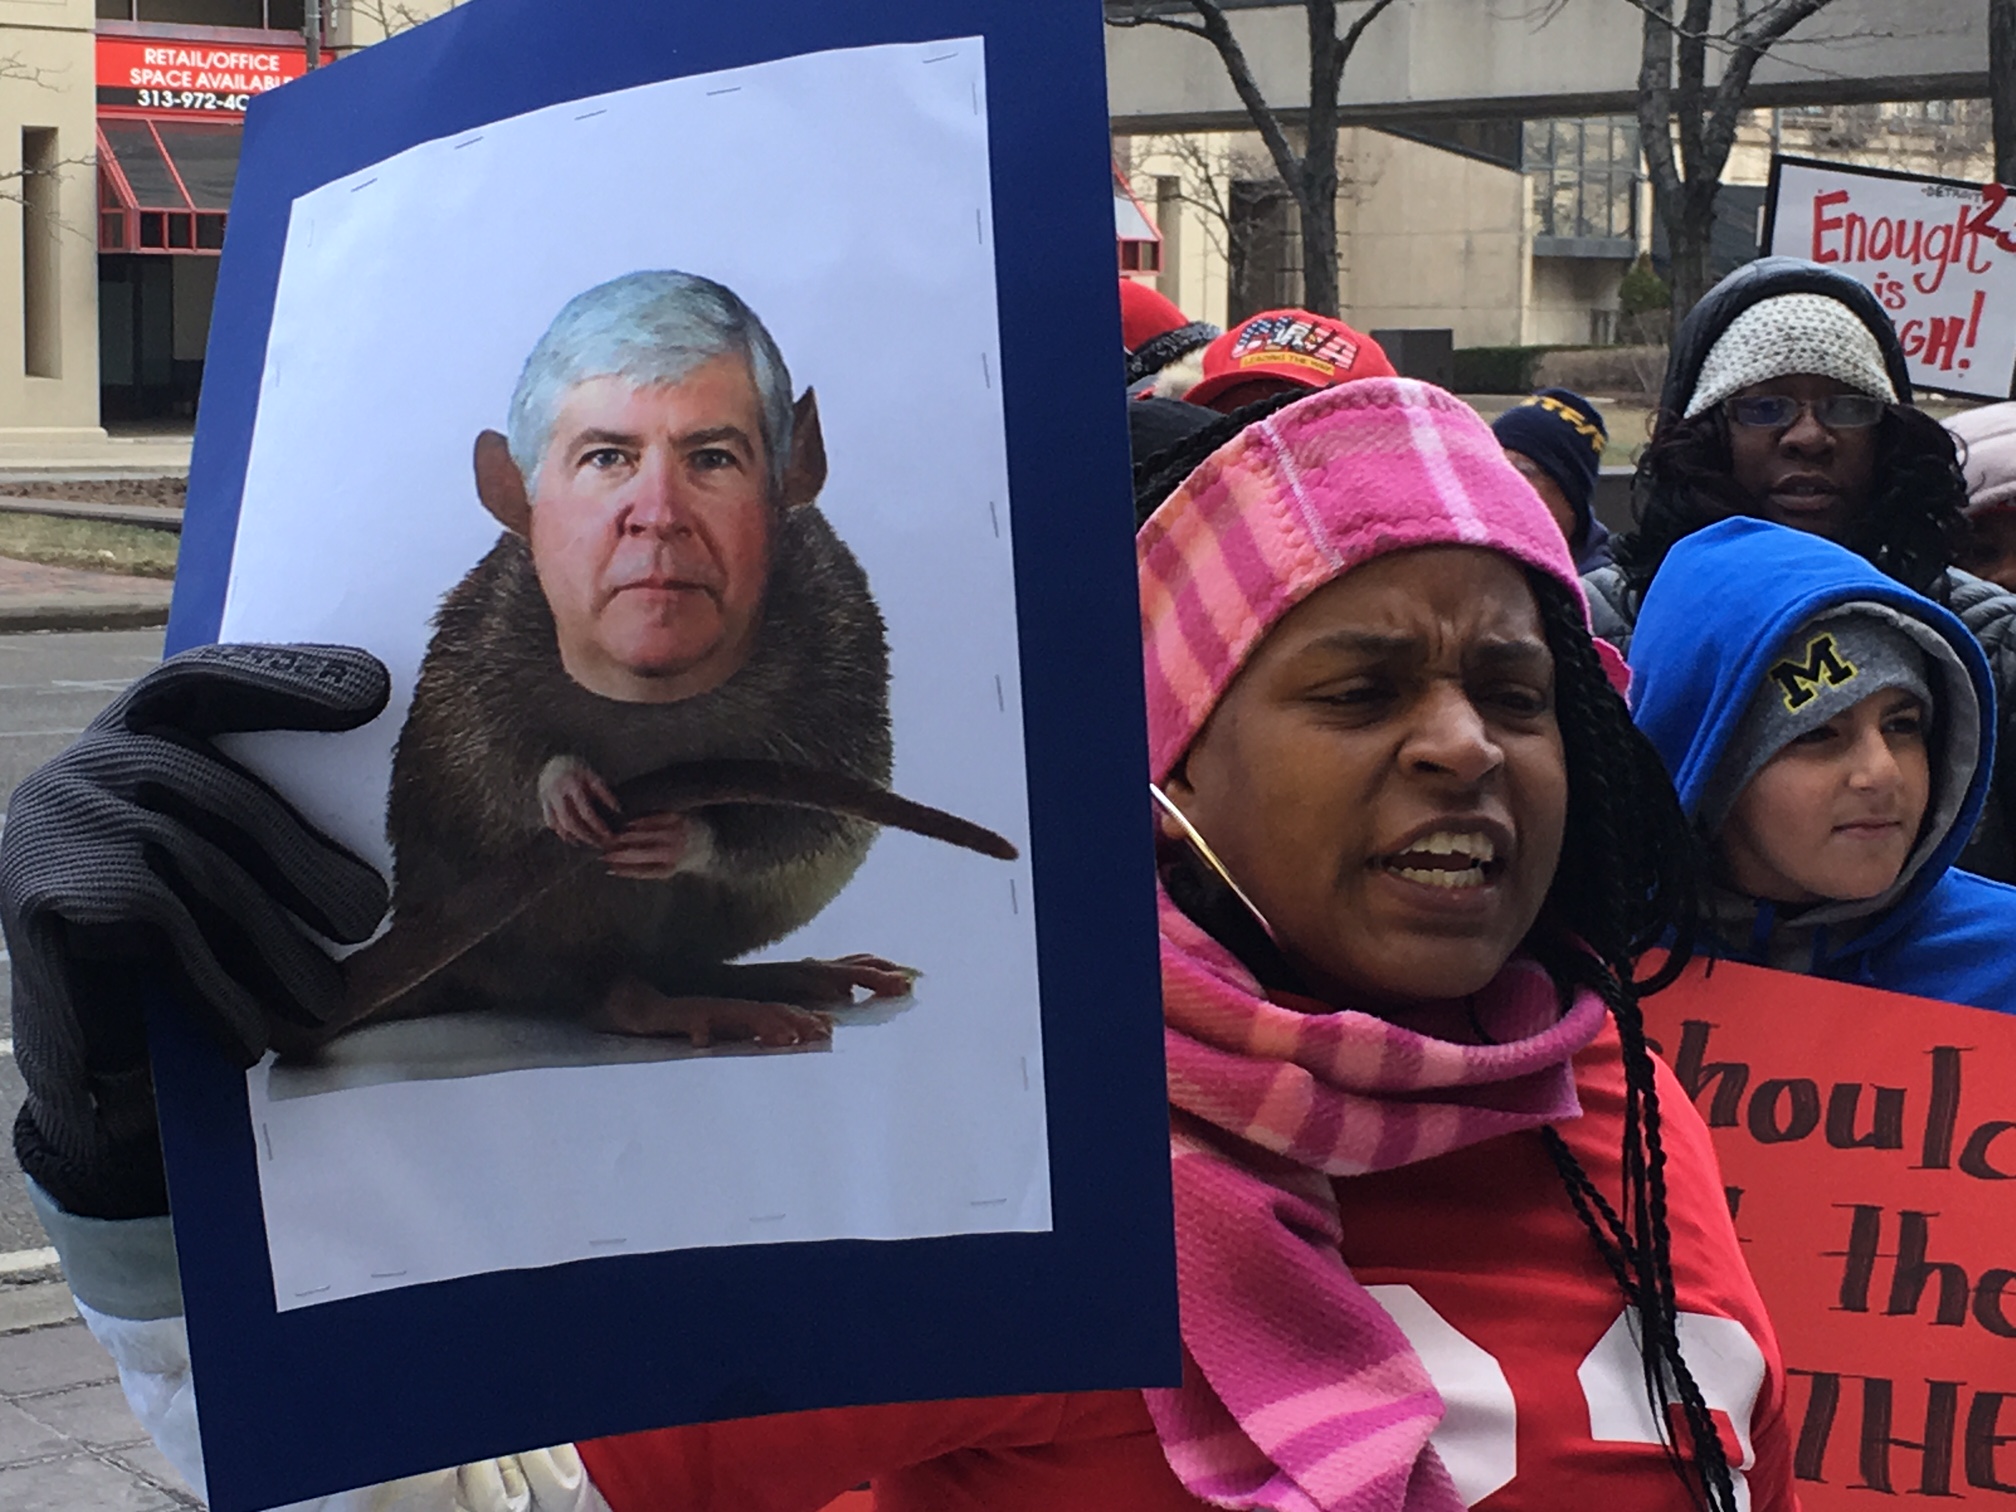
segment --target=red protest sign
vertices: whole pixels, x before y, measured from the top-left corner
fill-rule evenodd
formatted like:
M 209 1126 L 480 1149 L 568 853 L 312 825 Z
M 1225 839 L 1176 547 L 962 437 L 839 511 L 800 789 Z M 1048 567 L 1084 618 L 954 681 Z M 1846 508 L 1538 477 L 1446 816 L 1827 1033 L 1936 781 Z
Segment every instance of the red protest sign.
M 1748 966 L 1695 964 L 1677 985 L 1645 1002 L 1647 1030 L 1712 1129 L 1742 1246 L 1777 1330 L 1789 1377 L 1788 1414 L 1795 1433 L 1795 1479 L 1806 1512 L 1863 1512 L 1912 1496 L 2007 1506 L 2016 1488 L 2016 1186 L 2016 1021 L 2016 1017 Z
M 1773 159 L 1765 241 L 1767 251 L 1831 265 L 1870 287 L 1897 325 L 1914 385 L 1985 397 L 2008 397 L 2016 374 L 2016 206 L 2004 186 L 1927 177 L 1782 156 Z

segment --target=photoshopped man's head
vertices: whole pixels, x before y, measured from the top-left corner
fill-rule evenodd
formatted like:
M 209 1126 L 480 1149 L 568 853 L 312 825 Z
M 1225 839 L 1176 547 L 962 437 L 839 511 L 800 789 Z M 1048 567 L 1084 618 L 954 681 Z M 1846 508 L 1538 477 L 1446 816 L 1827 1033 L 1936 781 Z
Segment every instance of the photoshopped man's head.
M 627 274 L 577 295 L 555 318 L 525 363 L 510 405 L 508 435 L 485 431 L 475 447 L 478 495 L 502 524 L 524 537 L 554 621 L 563 665 L 576 682 L 601 695 L 628 702 L 672 702 L 717 688 L 746 663 L 760 629 L 778 523 L 784 511 L 811 502 L 824 480 L 824 458 L 811 391 L 793 405 L 788 369 L 762 322 L 732 291 L 706 278 L 668 270 Z

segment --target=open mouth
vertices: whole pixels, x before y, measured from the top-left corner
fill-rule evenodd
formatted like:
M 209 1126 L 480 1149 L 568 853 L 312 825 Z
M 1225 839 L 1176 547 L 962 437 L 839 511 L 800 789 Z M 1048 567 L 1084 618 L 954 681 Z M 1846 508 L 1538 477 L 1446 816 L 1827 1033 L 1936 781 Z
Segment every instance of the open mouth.
M 1377 859 L 1376 865 L 1402 880 L 1451 891 L 1480 888 L 1495 880 L 1503 868 L 1495 842 L 1486 834 L 1463 831 L 1436 831 L 1411 842 L 1407 850 Z

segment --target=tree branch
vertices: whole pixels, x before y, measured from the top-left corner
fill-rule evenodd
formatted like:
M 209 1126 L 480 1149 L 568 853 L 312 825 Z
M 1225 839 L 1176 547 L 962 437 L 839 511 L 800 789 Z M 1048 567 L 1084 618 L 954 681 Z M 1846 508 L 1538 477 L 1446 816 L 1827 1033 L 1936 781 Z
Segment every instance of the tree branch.
M 1154 26 L 1176 31 L 1208 40 L 1208 34 L 1202 27 L 1170 17 L 1158 15 L 1139 14 L 1126 16 L 1108 16 L 1106 24 L 1119 29 L 1131 29 L 1143 26 Z
M 1725 35 L 1738 51 L 1754 49 L 1752 62 L 1799 25 L 1826 7 L 1832 0 L 1773 0 L 1772 4 L 1743 18 Z
M 1292 188 L 1299 182 L 1301 165 L 1278 119 L 1260 89 L 1244 53 L 1221 7 L 1213 0 L 1189 0 L 1202 22 L 1205 36 L 1217 50 L 1235 90 L 1266 147 L 1280 177 Z
M 1342 72 L 1367 28 L 1392 4 L 1394 0 L 1374 0 L 1373 4 L 1349 27 L 1342 39 L 1337 64 L 1338 74 L 1340 83 Z
M 0 173 L 0 203 L 17 205 L 27 210 L 29 181 L 38 177 L 60 181 L 72 171 L 81 169 L 95 171 L 97 164 L 95 155 L 59 160 L 41 169 L 26 168 Z M 58 230 L 84 239 L 96 247 L 96 233 L 95 218 L 89 226 L 80 226 L 58 215 L 52 219 Z
M 1704 30 L 1712 18 L 1713 0 L 1687 0 L 1678 36 L 1675 96 L 1682 176 L 1691 183 L 1697 179 L 1702 158 L 1701 119 L 1705 85 L 1707 49 Z
M 1733 146 L 1741 114 L 1756 67 L 1772 46 L 1798 25 L 1824 9 L 1832 0 L 1779 0 L 1742 21 L 1735 30 L 1736 45 L 1715 91 L 1709 117 L 1703 130 L 1704 168 L 1717 180 Z
M 1671 0 L 1627 0 L 1645 13 L 1637 94 L 1640 144 L 1655 191 L 1661 203 L 1676 201 L 1683 187 L 1672 144 L 1672 66 L 1674 34 Z
M 29 64 L 18 54 L 0 55 L 0 83 L 23 83 L 46 89 L 53 89 L 57 86 L 50 79 L 48 70 Z

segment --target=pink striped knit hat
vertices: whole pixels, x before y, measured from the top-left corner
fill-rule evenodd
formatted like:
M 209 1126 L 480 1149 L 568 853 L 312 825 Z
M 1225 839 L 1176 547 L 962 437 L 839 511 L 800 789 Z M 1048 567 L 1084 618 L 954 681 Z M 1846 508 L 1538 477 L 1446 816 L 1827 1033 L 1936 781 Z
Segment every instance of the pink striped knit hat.
M 1507 461 L 1489 426 L 1460 399 L 1430 384 L 1396 378 L 1361 380 L 1316 393 L 1246 428 L 1202 463 L 1142 526 L 1137 538 L 1152 777 L 1159 784 L 1177 764 L 1245 661 L 1277 621 L 1313 591 L 1377 556 L 1425 545 L 1473 545 L 1496 549 L 1559 580 L 1587 605 L 1564 536 L 1533 489 Z

